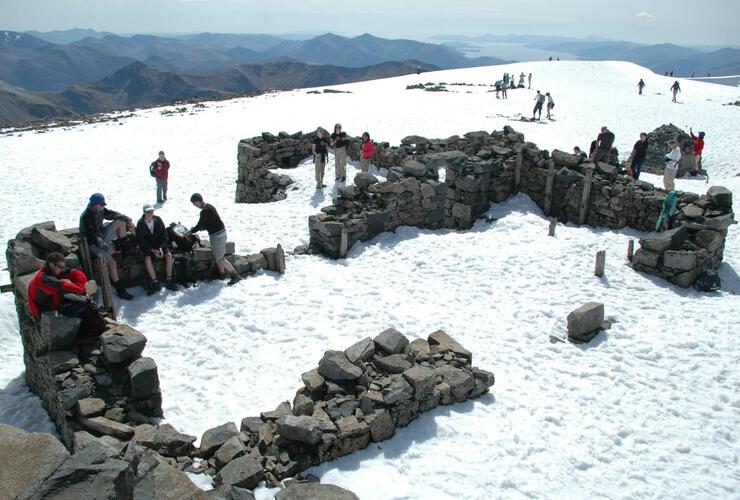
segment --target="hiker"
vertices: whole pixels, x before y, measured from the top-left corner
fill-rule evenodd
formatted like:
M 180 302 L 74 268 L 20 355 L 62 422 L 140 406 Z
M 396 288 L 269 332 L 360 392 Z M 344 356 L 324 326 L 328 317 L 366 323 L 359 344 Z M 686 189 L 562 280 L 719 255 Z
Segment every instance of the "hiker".
M 323 182 L 325 171 L 326 161 L 328 156 L 328 152 L 327 148 L 330 143 L 330 139 L 326 137 L 324 129 L 318 126 L 316 133 L 316 137 L 313 142 L 312 149 L 314 160 L 316 183 L 316 189 L 321 189 L 327 186 Z
M 57 252 L 48 253 L 45 264 L 37 272 L 28 286 L 28 301 L 29 309 L 33 317 L 39 318 L 42 313 L 49 311 L 58 311 L 63 315 L 79 317 L 82 312 L 77 305 L 79 303 L 64 296 L 71 293 L 80 296 L 86 296 L 86 288 L 87 278 L 83 272 L 77 269 L 67 268 L 64 255 Z
M 637 86 L 638 86 L 638 95 L 643 95 L 643 90 L 646 86 L 646 85 L 643 79 L 640 79 Z
M 373 141 L 371 140 L 368 132 L 364 132 L 362 135 L 361 154 L 361 171 L 367 173 L 369 170 L 370 162 L 374 155 L 375 150 Z
M 501 90 L 502 94 L 502 98 L 506 99 L 508 98 L 507 93 L 507 89 L 508 87 L 507 82 L 502 82 Z
M 575 146 L 573 150 L 574 150 L 574 154 L 579 157 L 581 161 L 585 161 L 588 158 L 585 152 L 580 149 L 580 148 L 581 147 Z
M 614 134 L 605 126 L 601 127 L 601 128 L 601 132 L 597 137 L 595 150 L 592 154 L 592 163 L 597 164 L 601 161 L 608 164 L 610 160 L 611 149 L 615 139 Z
M 519 88 L 523 88 L 526 75 L 523 71 L 519 76 L 518 86 Z
M 674 191 L 675 187 L 674 182 L 678 169 L 679 163 L 681 159 L 681 153 L 680 148 L 675 140 L 669 140 L 667 144 L 670 151 L 665 155 L 664 159 L 665 165 L 663 179 L 664 187 L 666 191 Z
M 647 151 L 649 143 L 647 134 L 645 132 L 641 132 L 638 141 L 634 144 L 631 156 L 632 160 L 628 171 L 629 175 L 636 180 L 639 179 L 642 167 L 646 159 Z
M 237 273 L 231 264 L 225 257 L 227 237 L 226 229 L 216 209 L 210 204 L 204 203 L 202 195 L 198 193 L 193 193 L 190 199 L 192 204 L 201 210 L 198 223 L 183 235 L 184 238 L 189 238 L 192 233 L 196 233 L 204 230 L 208 232 L 211 248 L 218 270 L 220 279 L 225 279 L 227 272 L 231 279 L 227 285 L 232 286 L 241 280 L 241 276 Z
M 347 151 L 347 146 L 349 142 L 346 133 L 342 131 L 342 127 L 341 124 L 337 123 L 334 128 L 334 132 L 331 134 L 330 139 L 331 144 L 334 148 L 335 162 L 335 181 L 346 182 Z
M 698 136 L 694 135 L 692 127 L 690 130 L 690 135 L 693 141 L 692 152 L 694 156 L 694 168 L 689 175 L 695 176 L 699 173 L 701 168 L 701 164 L 702 154 L 704 146 L 704 142 L 705 132 L 699 132 Z
M 532 75 L 532 73 L 529 73 L 528 76 L 528 89 L 531 89 Z
M 506 88 L 509 86 L 509 75 L 508 73 L 504 73 L 503 78 L 503 87 Z
M 681 91 L 679 82 L 676 80 L 670 89 L 672 92 L 672 102 L 675 103 L 677 102 L 676 97 L 677 99 L 677 93 L 680 93 Z
M 132 220 L 125 215 L 106 208 L 105 197 L 100 193 L 95 193 L 90 197 L 88 206 L 80 217 L 80 233 L 86 237 L 90 254 L 104 259 L 108 267 L 112 285 L 118 297 L 125 300 L 130 300 L 134 297 L 128 292 L 118 275 L 117 264 L 112 254 L 126 248 L 130 245 L 127 234 L 128 229 L 135 229 Z
M 669 76 L 671 77 L 675 76 L 672 74 L 675 72 L 671 71 L 670 70 Z
M 499 94 L 500 94 L 502 82 L 499 80 L 495 82 L 494 87 L 495 85 L 496 98 L 498 99 L 500 98 Z
M 550 93 L 548 92 L 544 95 L 546 95 L 548 101 L 547 104 L 547 119 L 552 119 L 552 113 L 551 115 L 552 110 L 555 106 L 554 101 Z
M 142 255 L 146 269 L 151 281 L 147 288 L 147 295 L 152 295 L 160 291 L 162 287 L 157 279 L 153 264 L 153 259 L 165 259 L 165 288 L 176 292 L 179 288 L 173 279 L 173 257 L 168 248 L 168 238 L 164 223 L 160 217 L 154 215 L 154 209 L 153 205 L 145 204 L 143 208 L 143 213 L 136 226 L 136 236 L 138 245 Z
M 535 105 L 533 111 L 533 115 L 532 120 L 535 120 L 535 115 L 539 114 L 537 120 L 541 119 L 542 108 L 546 98 L 545 95 L 541 94 L 538 89 L 536 95 L 534 99 L 535 101 Z
M 160 204 L 167 201 L 167 194 L 168 172 L 170 165 L 169 161 L 166 159 L 164 151 L 159 151 L 157 159 L 150 164 L 150 173 L 156 180 L 156 195 L 157 203 Z

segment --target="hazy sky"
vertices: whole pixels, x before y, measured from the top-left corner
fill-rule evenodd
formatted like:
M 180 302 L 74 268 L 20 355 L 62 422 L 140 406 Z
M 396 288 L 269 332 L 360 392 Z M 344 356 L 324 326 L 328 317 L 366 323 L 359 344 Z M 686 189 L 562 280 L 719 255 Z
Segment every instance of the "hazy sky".
M 0 0 L 0 29 L 45 31 L 81 27 L 124 33 L 248 32 L 253 33 L 330 32 L 352 35 L 368 32 L 379 36 L 424 39 L 437 34 L 533 34 L 575 36 L 598 35 L 609 38 L 651 43 L 670 42 L 688 45 L 740 45 L 740 0 L 493 0 L 391 0 L 351 1 L 305 0 L 295 1 L 271 0 Z

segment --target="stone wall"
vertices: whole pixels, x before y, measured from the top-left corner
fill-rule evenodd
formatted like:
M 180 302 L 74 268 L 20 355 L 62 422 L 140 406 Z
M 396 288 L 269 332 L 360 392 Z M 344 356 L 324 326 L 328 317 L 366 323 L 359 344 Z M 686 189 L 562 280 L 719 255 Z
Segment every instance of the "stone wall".
M 392 212 L 390 218 L 395 224 L 373 223 L 383 207 L 396 207 L 408 200 L 423 200 L 413 179 L 434 187 L 436 201 L 444 195 L 444 227 L 452 229 L 469 229 L 480 215 L 487 211 L 489 202 L 500 202 L 519 192 L 526 194 L 549 216 L 566 223 L 618 229 L 628 227 L 646 232 L 654 232 L 667 192 L 648 183 L 619 174 L 619 167 L 605 163 L 594 164 L 566 152 L 541 150 L 533 143 L 524 141 L 523 135 L 506 126 L 502 131 L 469 133 L 462 136 L 433 140 L 410 135 L 397 147 L 379 146 L 375 159 L 381 161 L 388 170 L 387 180 L 370 189 L 356 185 L 343 188 L 331 206 L 322 208 L 322 214 L 309 218 L 310 244 L 308 251 L 341 258 L 355 242 L 370 239 L 381 232 L 395 229 L 400 223 L 422 228 L 438 228 L 438 205 L 430 201 L 404 205 L 405 215 L 402 219 Z M 684 225 L 688 235 L 683 246 L 674 250 L 696 253 L 695 266 L 688 268 L 667 268 L 651 254 L 640 254 L 635 269 L 663 276 L 682 286 L 690 286 L 704 267 L 716 268 L 721 263 L 727 227 L 733 222 L 731 195 L 722 195 L 722 204 L 711 202 L 714 198 L 679 192 L 678 212 L 668 225 Z M 435 181 L 439 169 L 446 171 L 444 184 Z M 690 259 L 686 257 L 680 265 L 686 267 Z M 364 183 L 366 177 L 358 176 L 359 182 Z M 384 223 L 387 219 L 384 214 L 380 219 Z M 724 188 L 713 188 L 725 192 Z

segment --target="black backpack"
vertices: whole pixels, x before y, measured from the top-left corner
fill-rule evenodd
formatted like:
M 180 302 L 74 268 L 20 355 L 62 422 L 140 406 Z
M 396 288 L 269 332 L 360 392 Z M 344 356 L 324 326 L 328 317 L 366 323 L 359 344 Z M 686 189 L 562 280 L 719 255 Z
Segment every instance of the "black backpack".
M 694 288 L 699 291 L 706 292 L 711 292 L 718 291 L 721 287 L 721 280 L 717 271 L 710 269 L 705 269 L 699 276 L 694 284 Z
M 152 177 L 156 177 L 155 170 L 155 162 L 154 162 L 150 164 L 149 169 L 150 174 Z
M 175 282 L 186 288 L 188 288 L 197 282 L 190 274 L 189 269 L 190 258 L 189 254 L 178 254 L 174 256 L 173 267 L 173 278 Z
M 187 231 L 183 225 L 179 223 L 171 223 L 167 229 L 167 234 L 170 246 L 174 252 L 191 252 L 196 243 L 200 241 L 197 235 L 191 234 L 186 238 L 183 233 Z

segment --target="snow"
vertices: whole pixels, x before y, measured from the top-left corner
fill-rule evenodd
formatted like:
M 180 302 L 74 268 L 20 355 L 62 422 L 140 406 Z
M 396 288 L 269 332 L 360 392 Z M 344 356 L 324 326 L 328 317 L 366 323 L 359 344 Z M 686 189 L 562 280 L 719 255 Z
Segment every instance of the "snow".
M 149 337 L 146 354 L 157 360 L 167 422 L 198 437 L 208 428 L 271 409 L 295 394 L 302 372 L 314 367 L 326 348 L 340 349 L 392 325 L 411 337 L 423 337 L 442 327 L 474 353 L 474 364 L 496 373 L 493 393 L 472 402 L 434 409 L 398 432 L 393 439 L 309 471 L 325 481 L 347 487 L 363 498 L 540 498 L 740 497 L 737 430 L 740 425 L 740 353 L 734 341 L 740 316 L 736 294 L 740 289 L 740 235 L 731 226 L 721 272 L 723 291 L 707 296 L 631 270 L 625 262 L 627 240 L 641 237 L 639 232 L 558 225 L 555 239 L 547 236 L 548 221 L 532 201 L 521 195 L 489 208 L 493 223 L 478 221 L 470 232 L 432 231 L 404 227 L 352 248 L 346 261 L 287 255 L 287 274 L 260 273 L 231 288 L 216 282 L 151 298 L 134 288 L 135 300 L 120 306 L 120 317 Z M 0 242 L 11 238 L 25 225 L 55 217 L 58 227 L 74 226 L 91 192 L 104 192 L 111 208 L 134 216 L 156 195 L 146 167 L 163 148 L 172 164 L 169 202 L 157 213 L 167 220 L 193 224 L 198 217 L 188 198 L 196 190 L 217 207 L 239 252 L 249 253 L 280 242 L 288 250 L 308 241 L 307 217 L 331 201 L 332 191 L 316 192 L 312 187 L 313 170 L 307 163 L 286 173 L 298 181 L 284 202 L 259 205 L 234 204 L 237 140 L 264 132 L 307 130 L 340 122 L 353 135 L 368 130 L 374 139 L 397 143 L 408 134 L 440 137 L 512 125 L 544 149 L 586 147 L 605 123 L 616 133 L 619 150 L 626 156 L 639 133 L 669 122 L 707 132 L 705 161 L 711 180 L 679 179 L 677 188 L 701 193 L 716 183 L 740 192 L 736 107 L 722 105 L 739 99 L 737 88 L 683 80 L 679 104 L 671 104 L 668 88 L 674 80 L 629 63 L 559 61 L 436 72 L 335 87 L 352 94 L 307 94 L 307 89 L 213 103 L 194 114 L 160 115 L 163 108 L 139 111 L 130 119 L 0 137 L 5 213 L 0 223 Z M 0 420 L 36 430 L 51 428 L 37 399 L 24 390 L 22 356 L 12 297 L 0 296 Z M 590 300 L 602 301 L 615 325 L 588 345 L 551 344 L 548 334 L 562 331 L 567 312 Z M 489 87 L 450 86 L 447 94 L 405 89 L 408 84 L 432 82 L 490 84 L 504 73 L 533 72 L 533 89 L 510 91 L 508 100 L 496 100 Z M 542 124 L 511 122 L 507 117 L 530 113 L 535 89 L 553 93 L 557 121 Z M 606 275 L 601 279 L 593 276 L 593 258 L 597 250 L 607 250 Z M 647 96 L 636 96 L 639 77 L 648 83 Z M 262 488 L 257 498 L 271 498 L 274 492 Z M 643 174 L 645 180 L 661 185 L 660 177 Z

